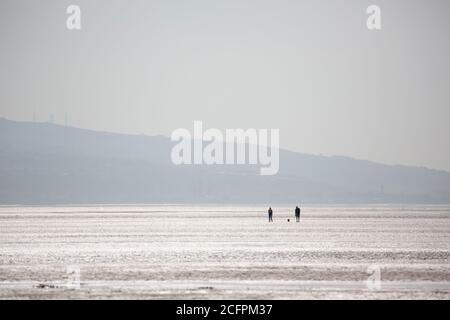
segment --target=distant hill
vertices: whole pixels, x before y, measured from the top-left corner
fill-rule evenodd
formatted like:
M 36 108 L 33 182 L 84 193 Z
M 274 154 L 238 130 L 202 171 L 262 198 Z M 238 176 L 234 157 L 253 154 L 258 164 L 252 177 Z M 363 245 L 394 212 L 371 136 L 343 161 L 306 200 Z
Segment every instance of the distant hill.
M 118 134 L 79 129 L 46 123 L 17 122 L 0 118 L 0 204 L 77 204 L 110 203 L 259 203 L 263 204 L 290 203 L 450 203 L 450 173 L 418 167 L 384 165 L 345 157 L 329 157 L 303 154 L 280 150 L 280 174 L 273 176 L 259 176 L 259 166 L 242 165 L 238 166 L 223 165 L 207 166 L 174 166 L 170 159 L 170 151 L 173 145 L 169 138 L 160 136 L 146 136 Z

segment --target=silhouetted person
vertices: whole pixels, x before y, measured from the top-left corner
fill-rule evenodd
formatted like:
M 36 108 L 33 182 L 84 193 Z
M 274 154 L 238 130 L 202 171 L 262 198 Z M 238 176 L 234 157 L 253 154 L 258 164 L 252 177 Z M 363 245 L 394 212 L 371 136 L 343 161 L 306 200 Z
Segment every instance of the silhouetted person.
M 297 205 L 295 209 L 295 214 L 296 222 L 299 222 L 300 220 L 300 209 Z
M 269 222 L 273 222 L 273 217 L 272 219 L 273 215 L 273 210 L 271 208 L 270 206 L 268 212 Z

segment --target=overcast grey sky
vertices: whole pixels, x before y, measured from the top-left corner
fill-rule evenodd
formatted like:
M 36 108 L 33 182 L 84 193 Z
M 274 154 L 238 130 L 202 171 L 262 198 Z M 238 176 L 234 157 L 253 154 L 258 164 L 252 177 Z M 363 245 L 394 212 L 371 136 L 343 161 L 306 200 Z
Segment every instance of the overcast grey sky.
M 307 1 L 268 0 L 264 1 L 231 0 L 105 1 L 36 1 L 0 0 L 0 116 L 17 120 L 32 120 L 35 112 L 37 121 L 47 121 L 52 114 L 56 122 L 62 124 L 67 113 L 69 126 L 128 133 L 169 135 L 178 127 L 192 128 L 194 120 L 203 120 L 205 128 L 280 128 L 280 147 L 307 153 L 348 156 L 391 164 L 408 164 L 450 170 L 450 18 L 450 1 L 349 0 Z M 69 31 L 66 27 L 66 7 L 71 4 L 80 5 L 82 12 L 82 31 Z M 366 7 L 371 4 L 380 5 L 382 15 L 382 31 L 369 31 L 366 27 Z

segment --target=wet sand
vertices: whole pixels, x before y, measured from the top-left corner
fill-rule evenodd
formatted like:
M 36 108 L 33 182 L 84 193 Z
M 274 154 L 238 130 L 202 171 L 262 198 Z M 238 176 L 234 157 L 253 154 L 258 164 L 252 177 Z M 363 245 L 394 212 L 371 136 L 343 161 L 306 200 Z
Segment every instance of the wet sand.
M 274 207 L 274 223 L 267 223 L 266 207 L 187 206 L 135 206 L 0 207 L 0 299 L 127 298 L 142 299 L 355 299 L 450 299 L 450 206 L 315 206 L 302 208 L 301 222 L 296 224 L 292 207 Z

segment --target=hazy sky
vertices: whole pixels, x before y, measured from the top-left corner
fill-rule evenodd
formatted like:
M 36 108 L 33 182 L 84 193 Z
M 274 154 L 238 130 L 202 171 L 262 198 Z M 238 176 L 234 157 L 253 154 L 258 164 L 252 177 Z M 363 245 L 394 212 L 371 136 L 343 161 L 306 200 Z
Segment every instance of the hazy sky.
M 0 0 L 0 116 L 18 120 L 32 120 L 34 112 L 38 121 L 47 121 L 53 114 L 56 123 L 63 124 L 66 113 L 70 126 L 129 133 L 170 135 L 173 130 L 182 127 L 192 130 L 193 120 L 202 120 L 206 128 L 280 128 L 280 147 L 307 153 L 348 156 L 391 164 L 408 164 L 450 170 L 450 0 L 397 1 L 331 0 L 326 1 L 240 0 L 78 1 L 42 1 Z M 366 9 L 371 3 L 381 6 L 382 31 L 369 31 L 366 27 Z M 66 7 L 71 4 L 80 5 L 82 30 L 70 32 L 66 27 Z

